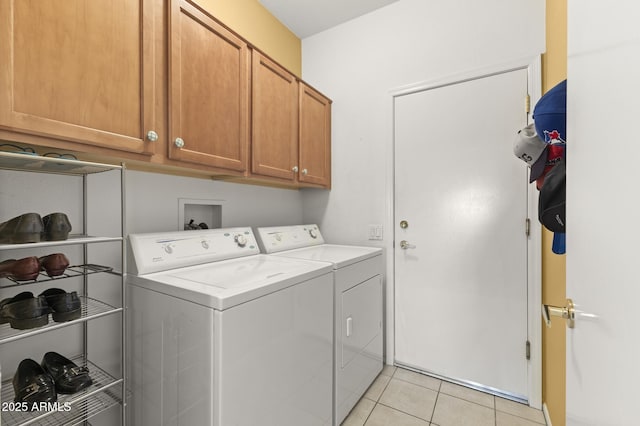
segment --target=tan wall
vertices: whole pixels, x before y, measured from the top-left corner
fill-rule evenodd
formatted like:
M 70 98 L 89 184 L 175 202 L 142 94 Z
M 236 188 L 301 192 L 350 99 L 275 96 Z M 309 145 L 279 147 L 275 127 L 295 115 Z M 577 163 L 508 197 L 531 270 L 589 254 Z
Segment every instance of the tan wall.
M 543 375 L 542 379 L 543 393 L 542 398 L 547 407 L 553 426 L 565 426 L 566 398 L 566 361 L 565 357 L 566 347 L 566 329 L 561 321 L 556 321 L 552 328 L 547 328 L 543 323 L 542 362 Z M 567 0 L 546 0 L 546 52 L 542 58 L 542 75 L 543 92 L 545 92 L 567 77 Z M 558 306 L 564 306 L 566 298 L 566 278 L 565 257 L 553 254 L 551 248 L 553 234 L 544 228 L 542 242 L 543 251 L 542 258 L 542 303 Z
M 256 0 L 194 0 L 212 15 L 290 71 L 301 78 L 301 40 L 278 20 Z

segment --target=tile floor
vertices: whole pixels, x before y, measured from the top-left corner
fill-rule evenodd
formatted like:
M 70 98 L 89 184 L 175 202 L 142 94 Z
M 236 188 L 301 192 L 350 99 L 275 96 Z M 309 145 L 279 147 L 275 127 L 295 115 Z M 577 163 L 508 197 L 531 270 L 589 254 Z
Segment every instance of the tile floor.
M 385 368 L 342 424 L 342 426 L 522 426 L 538 426 L 546 424 L 543 413 L 528 406 L 400 368 L 385 365 Z

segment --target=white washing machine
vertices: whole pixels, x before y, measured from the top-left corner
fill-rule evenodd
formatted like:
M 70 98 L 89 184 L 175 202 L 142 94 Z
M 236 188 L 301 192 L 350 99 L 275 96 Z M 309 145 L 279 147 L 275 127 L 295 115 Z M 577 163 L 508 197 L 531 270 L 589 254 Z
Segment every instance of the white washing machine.
M 333 297 L 332 267 L 324 263 L 261 255 L 251 228 L 218 229 L 130 235 L 129 240 L 136 268 L 128 277 L 129 379 L 132 386 L 133 425 L 296 426 L 328 425 L 332 423 Z
M 332 265 L 334 278 L 335 345 L 334 386 L 334 424 L 339 426 L 381 371 L 383 367 L 382 299 L 382 279 L 383 263 L 382 248 L 326 244 L 316 224 L 295 226 L 258 228 L 257 233 L 264 252 L 279 257 L 328 262 Z

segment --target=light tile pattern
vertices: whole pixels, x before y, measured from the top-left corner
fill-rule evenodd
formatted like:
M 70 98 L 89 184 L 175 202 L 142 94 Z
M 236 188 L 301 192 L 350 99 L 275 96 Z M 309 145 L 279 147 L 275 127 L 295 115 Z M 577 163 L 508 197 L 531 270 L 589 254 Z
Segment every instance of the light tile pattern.
M 542 412 L 521 404 L 404 369 L 386 365 L 383 370 L 342 424 L 342 426 L 499 426 L 540 426 L 546 424 Z

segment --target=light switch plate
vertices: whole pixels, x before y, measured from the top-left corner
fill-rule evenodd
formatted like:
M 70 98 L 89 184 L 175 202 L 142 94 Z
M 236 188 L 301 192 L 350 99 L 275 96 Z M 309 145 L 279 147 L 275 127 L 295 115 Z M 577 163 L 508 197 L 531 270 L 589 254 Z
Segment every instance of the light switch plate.
M 383 226 L 379 224 L 372 224 L 374 225 L 369 225 L 368 234 L 368 239 L 371 240 L 383 240 Z

